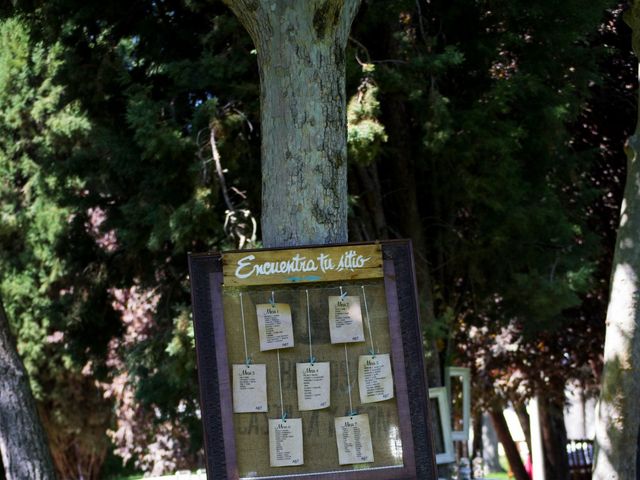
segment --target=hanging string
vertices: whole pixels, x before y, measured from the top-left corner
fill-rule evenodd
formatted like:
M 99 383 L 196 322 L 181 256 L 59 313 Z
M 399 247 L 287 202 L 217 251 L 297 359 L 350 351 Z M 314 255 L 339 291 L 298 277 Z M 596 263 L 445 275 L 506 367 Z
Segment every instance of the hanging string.
M 283 391 L 282 386 L 280 358 L 280 349 L 276 349 L 277 355 L 278 377 L 279 384 L 280 402 L 281 412 L 281 416 L 282 420 L 286 422 L 286 413 L 284 412 Z M 275 295 L 273 290 L 271 293 L 270 301 L 271 305 L 275 308 Z
M 309 363 L 314 364 L 315 362 L 315 357 L 313 356 L 312 349 L 312 343 L 311 324 L 310 311 L 309 294 L 308 290 L 305 290 L 306 294 L 307 308 L 308 328 L 309 348 Z
M 243 301 L 243 295 L 241 291 L 239 295 L 240 299 L 241 314 L 242 322 L 242 327 L 244 344 L 245 360 L 246 365 L 249 366 L 251 362 L 251 359 L 248 354 L 247 343 L 244 312 Z
M 351 416 L 358 414 L 353 409 L 351 390 L 350 376 L 349 371 L 349 365 L 347 349 L 347 345 L 348 344 L 344 343 L 344 347 L 346 366 L 346 370 L 348 387 L 349 405 L 350 409 L 348 415 Z
M 368 327 L 371 344 L 370 355 L 375 356 L 374 340 L 373 338 L 370 319 L 367 302 L 365 289 L 364 285 L 361 287 L 363 295 L 363 299 L 365 308 L 365 312 L 367 319 L 367 325 Z
M 279 349 L 277 349 L 277 358 L 278 370 L 279 388 L 280 396 L 281 416 L 282 420 L 286 422 L 286 415 L 284 411 L 283 396 L 282 385 L 280 360 Z

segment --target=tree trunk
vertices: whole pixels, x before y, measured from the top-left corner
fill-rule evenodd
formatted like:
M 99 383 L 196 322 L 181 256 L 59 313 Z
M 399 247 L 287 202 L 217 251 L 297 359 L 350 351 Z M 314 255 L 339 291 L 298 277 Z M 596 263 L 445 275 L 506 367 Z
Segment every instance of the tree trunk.
M 566 429 L 564 423 L 564 414 L 562 405 L 557 405 L 550 402 L 540 395 L 538 399 L 540 427 L 542 436 L 545 462 L 544 460 L 546 478 L 557 480 L 569 480 L 569 470 L 568 457 L 566 449 L 567 439 Z
M 483 439 L 483 427 L 482 420 L 483 416 L 482 411 L 478 411 L 472 414 L 473 419 L 472 424 L 473 431 L 472 454 L 472 458 L 484 458 Z
M 55 479 L 54 469 L 46 438 L 31 391 L 26 371 L 18 355 L 4 307 L 0 298 L 0 450 L 7 480 L 27 480 Z
M 394 156 L 388 163 L 389 168 L 383 174 L 395 185 L 391 189 L 394 212 L 389 216 L 393 216 L 402 236 L 411 237 L 415 259 L 421 316 L 424 331 L 428 325 L 435 325 L 435 309 L 432 282 L 429 263 L 427 258 L 428 252 L 426 235 L 424 231 L 424 223 L 419 209 L 416 182 L 416 171 L 414 163 L 415 153 L 412 148 L 411 132 L 407 129 L 406 120 L 409 116 L 403 100 L 395 95 L 388 95 L 383 103 L 384 123 L 389 135 L 389 143 Z M 425 345 L 427 352 L 426 364 L 429 387 L 443 386 L 443 380 L 439 357 L 434 338 L 429 338 Z
M 496 409 L 489 410 L 489 412 L 494 428 L 498 436 L 499 440 L 502 444 L 511 469 L 514 475 L 516 480 L 529 480 L 529 477 L 526 471 L 516 445 L 512 438 L 505 418 L 502 410 Z
M 490 471 L 499 472 L 504 471 L 499 460 L 499 450 L 498 446 L 499 442 L 495 429 L 489 415 L 485 412 L 483 415 L 482 440 L 483 459 L 485 464 L 489 469 Z
M 530 452 L 532 451 L 531 438 L 530 418 L 525 405 L 522 403 L 512 401 L 513 408 L 517 415 L 519 422 L 524 434 L 528 450 Z
M 637 472 L 640 471 L 640 429 L 639 427 L 638 434 L 637 442 L 636 457 L 636 470 Z
M 373 161 L 370 165 L 364 165 L 357 163 L 352 171 L 355 175 L 349 175 L 349 191 L 354 192 L 360 192 L 360 200 L 358 204 L 357 214 L 349 217 L 349 235 L 352 241 L 368 241 L 388 239 L 389 237 L 383 202 L 382 189 L 379 178 L 377 162 Z
M 629 139 L 626 146 L 627 158 L 627 179 L 621 209 L 620 223 L 612 268 L 611 291 L 606 321 L 607 325 L 604 352 L 604 364 L 600 397 L 597 409 L 596 434 L 596 454 L 593 478 L 599 480 L 636 480 L 638 473 L 636 469 L 637 441 L 640 422 L 640 369 L 640 305 L 638 301 L 640 294 L 639 276 L 640 272 L 640 161 L 640 115 L 635 132 Z M 632 46 L 637 57 L 640 53 L 640 0 L 635 0 L 624 18 L 632 29 Z
M 261 82 L 262 188 L 262 237 L 264 245 L 270 247 L 347 242 L 347 203 L 345 49 L 351 24 L 361 0 L 321 0 L 299 1 L 269 0 L 225 0 L 252 36 L 256 48 Z

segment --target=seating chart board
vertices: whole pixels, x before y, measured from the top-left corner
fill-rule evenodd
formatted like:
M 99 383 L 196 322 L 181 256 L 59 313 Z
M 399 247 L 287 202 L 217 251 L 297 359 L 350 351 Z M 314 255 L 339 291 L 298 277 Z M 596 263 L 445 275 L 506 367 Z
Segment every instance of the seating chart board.
M 409 241 L 305 247 L 292 249 L 252 250 L 190 255 L 190 267 L 207 471 L 209 478 L 246 479 L 306 478 L 315 479 L 436 479 L 434 458 L 411 249 Z

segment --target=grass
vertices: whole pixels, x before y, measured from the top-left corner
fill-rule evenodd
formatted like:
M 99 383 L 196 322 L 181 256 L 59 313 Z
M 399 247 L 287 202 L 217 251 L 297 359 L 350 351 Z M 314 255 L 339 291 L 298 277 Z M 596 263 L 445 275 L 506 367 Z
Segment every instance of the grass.
M 497 473 L 492 473 L 488 474 L 485 478 L 488 480 L 509 480 L 509 475 L 505 472 L 495 472 Z

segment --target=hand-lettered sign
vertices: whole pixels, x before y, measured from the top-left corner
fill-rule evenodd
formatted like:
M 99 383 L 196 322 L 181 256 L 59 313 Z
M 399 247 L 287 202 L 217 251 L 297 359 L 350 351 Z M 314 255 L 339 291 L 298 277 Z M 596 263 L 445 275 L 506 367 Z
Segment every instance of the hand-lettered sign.
M 309 248 L 302 250 L 243 251 L 222 254 L 224 286 L 249 286 L 334 281 L 379 278 L 383 277 L 381 245 L 376 244 L 357 245 Z

